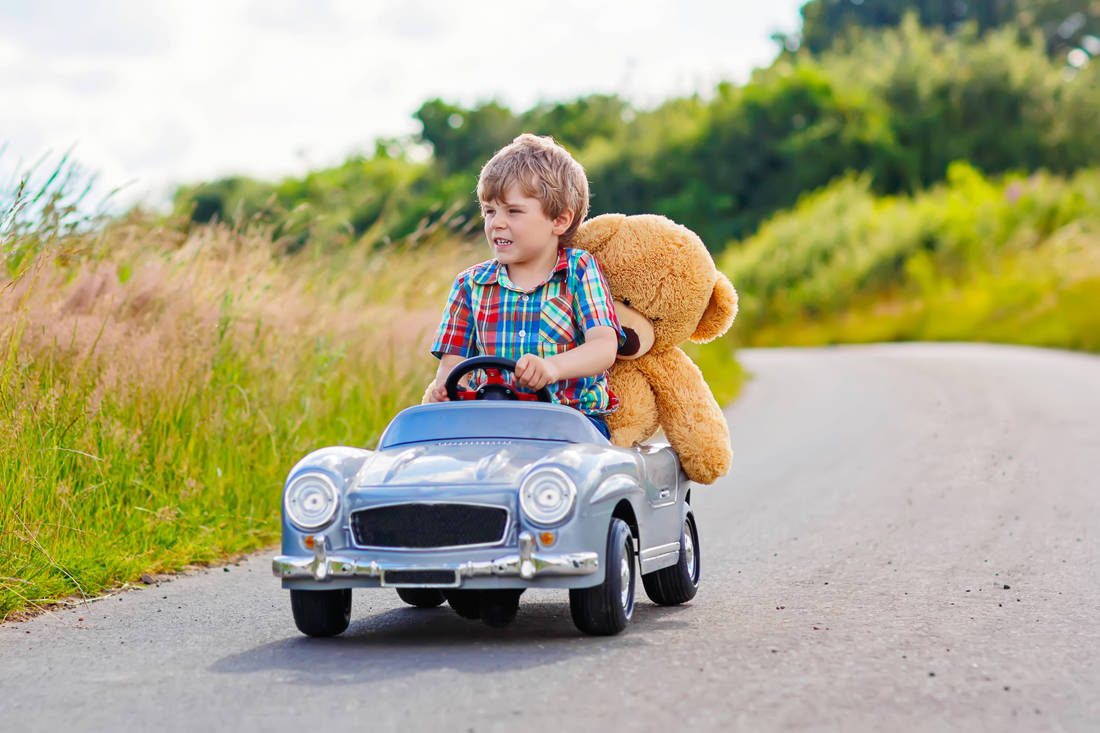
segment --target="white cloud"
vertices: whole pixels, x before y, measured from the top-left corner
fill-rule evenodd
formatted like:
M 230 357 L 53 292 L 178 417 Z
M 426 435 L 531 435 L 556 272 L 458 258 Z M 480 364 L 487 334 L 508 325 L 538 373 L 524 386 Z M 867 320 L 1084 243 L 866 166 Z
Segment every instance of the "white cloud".
M 0 10 L 0 98 L 15 101 L 5 106 L 3 140 L 9 146 L 0 168 L 76 144 L 75 156 L 111 187 L 137 178 L 128 199 L 162 195 L 175 183 L 235 173 L 274 177 L 340 161 L 355 150 L 368 149 L 376 137 L 411 134 L 417 129 L 410 114 L 435 95 L 467 105 L 494 98 L 521 110 L 541 100 L 566 99 L 593 92 L 618 93 L 646 106 L 677 95 L 709 91 L 720 78 L 746 79 L 752 67 L 769 62 L 775 51 L 768 34 L 777 29 L 794 30 L 801 0 L 783 0 L 767 5 L 755 2 L 613 1 L 588 5 L 577 0 L 490 0 L 460 4 L 435 0 L 383 2 L 259 0 L 252 2 L 162 0 L 152 3 L 129 0 L 81 4 L 48 0 Z

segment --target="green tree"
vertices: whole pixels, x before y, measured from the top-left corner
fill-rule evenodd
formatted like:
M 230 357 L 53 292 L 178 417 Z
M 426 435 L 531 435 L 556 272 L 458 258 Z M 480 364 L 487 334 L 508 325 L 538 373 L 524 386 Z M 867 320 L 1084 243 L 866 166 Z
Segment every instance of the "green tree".
M 570 149 L 579 150 L 598 140 L 612 140 L 618 137 L 628 122 L 635 117 L 636 112 L 628 102 L 615 95 L 594 94 L 568 102 L 551 104 L 543 103 L 522 114 L 519 119 L 523 130 L 554 137 L 559 142 Z
M 1092 55 L 1100 54 L 1100 4 L 1095 0 L 810 0 L 800 10 L 803 20 L 801 32 L 792 36 L 778 36 L 788 49 L 803 47 L 814 53 L 820 53 L 832 47 L 837 40 L 847 37 L 853 29 L 878 29 L 899 26 L 907 14 L 914 13 L 922 26 L 954 32 L 972 23 L 980 35 L 990 30 L 1011 26 L 1017 29 L 1023 40 L 1035 33 L 1041 34 L 1049 54 L 1064 59 L 1068 51 L 1081 47 Z
M 509 142 L 522 131 L 521 123 L 509 109 L 494 101 L 469 109 L 436 98 L 425 103 L 413 115 L 422 127 L 419 139 L 431 145 L 435 162 L 439 165 L 443 174 L 448 175 L 478 168 L 498 149 Z
M 660 148 L 652 163 L 652 181 L 640 208 L 666 214 L 696 230 L 713 250 L 721 250 L 730 239 L 744 236 L 777 209 L 792 205 L 803 191 L 819 187 L 849 169 L 863 170 L 877 167 L 890 156 L 892 143 L 885 117 L 888 111 L 879 101 L 829 77 L 818 67 L 809 64 L 790 70 L 760 75 L 744 88 L 723 84 L 709 106 L 697 135 Z
M 843 78 L 887 104 L 898 166 L 875 171 L 875 188 L 881 192 L 915 191 L 942 179 L 951 161 L 966 160 L 986 173 L 1047 168 L 1065 173 L 1100 160 L 1100 133 L 1087 117 L 1100 111 L 1096 65 L 1068 76 L 1060 64 L 1048 60 L 1041 46 L 1019 46 L 1012 28 L 992 32 L 977 40 L 972 34 L 949 35 L 942 31 L 923 31 L 912 18 L 898 28 L 871 34 L 837 47 L 813 61 L 804 58 L 797 63 L 820 63 L 831 78 Z
M 651 110 L 638 110 L 614 95 L 594 95 L 514 112 L 495 100 L 470 108 L 436 99 L 425 103 L 416 113 L 423 130 L 409 141 L 379 141 L 372 155 L 351 157 L 342 165 L 271 184 L 238 177 L 182 188 L 176 201 L 195 220 L 259 221 L 270 224 L 291 248 L 311 238 L 329 247 L 364 238 L 374 241 L 398 238 L 445 220 L 449 226 L 469 227 L 477 216 L 474 192 L 479 169 L 488 157 L 522 131 L 552 135 L 572 151 L 587 169 L 592 185 L 591 212 L 662 213 L 696 230 L 715 252 L 750 233 L 777 211 L 794 205 L 800 196 L 850 172 L 864 173 L 875 194 L 910 193 L 941 181 L 954 161 L 966 161 L 985 174 L 1044 168 L 1064 174 L 1100 161 L 1100 62 L 1069 69 L 1061 60 L 1049 58 L 1039 35 L 1021 45 L 1016 27 L 980 31 L 976 22 L 953 31 L 923 27 L 911 13 L 898 26 L 854 33 L 820 53 L 782 54 L 769 69 L 758 70 L 746 85 L 720 84 L 712 95 L 672 99 Z

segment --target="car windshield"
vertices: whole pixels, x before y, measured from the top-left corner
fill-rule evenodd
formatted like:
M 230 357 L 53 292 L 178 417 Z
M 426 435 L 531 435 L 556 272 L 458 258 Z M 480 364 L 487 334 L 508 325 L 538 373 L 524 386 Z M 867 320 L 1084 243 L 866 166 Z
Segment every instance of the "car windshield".
M 594 443 L 608 445 L 607 441 L 583 414 L 571 408 L 553 404 L 528 402 L 484 400 L 480 401 L 446 402 L 412 407 L 402 411 L 393 419 L 383 434 L 379 444 L 380 449 L 413 443 L 432 441 L 464 439 L 518 439 L 578 443 Z

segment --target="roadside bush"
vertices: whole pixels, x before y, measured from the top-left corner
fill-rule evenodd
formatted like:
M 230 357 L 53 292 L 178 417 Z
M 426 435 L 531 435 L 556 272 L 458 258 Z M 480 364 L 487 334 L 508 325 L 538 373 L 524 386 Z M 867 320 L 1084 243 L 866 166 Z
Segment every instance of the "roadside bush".
M 848 177 L 802 198 L 792 211 L 772 217 L 755 235 L 728 253 L 720 263 L 742 294 L 737 333 L 750 343 L 857 341 L 892 339 L 969 339 L 1005 341 L 1100 350 L 1100 324 L 1089 301 L 1100 302 L 1100 170 L 1082 171 L 1068 180 L 1043 173 L 988 179 L 967 164 L 958 163 L 950 167 L 947 182 L 911 197 L 876 197 L 866 177 Z

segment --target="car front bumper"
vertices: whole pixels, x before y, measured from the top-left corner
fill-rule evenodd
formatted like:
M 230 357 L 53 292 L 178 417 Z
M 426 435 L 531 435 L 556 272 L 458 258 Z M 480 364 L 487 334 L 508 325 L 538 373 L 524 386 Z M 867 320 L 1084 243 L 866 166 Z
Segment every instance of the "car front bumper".
M 463 579 L 486 576 L 511 577 L 526 580 L 547 576 L 582 576 L 596 573 L 599 569 L 599 558 L 597 552 L 582 552 L 559 554 L 536 552 L 534 538 L 528 531 L 519 534 L 519 551 L 488 560 L 445 563 L 399 563 L 362 559 L 349 555 L 329 554 L 327 536 L 315 535 L 312 557 L 291 556 L 281 555 L 274 558 L 272 567 L 274 575 L 284 580 L 308 580 L 318 582 L 327 582 L 335 579 L 364 578 L 378 579 L 381 585 L 397 587 L 459 587 Z M 454 582 L 408 580 L 418 572 L 432 573 L 436 572 L 453 573 Z M 401 579 L 395 582 L 387 579 L 387 573 Z

